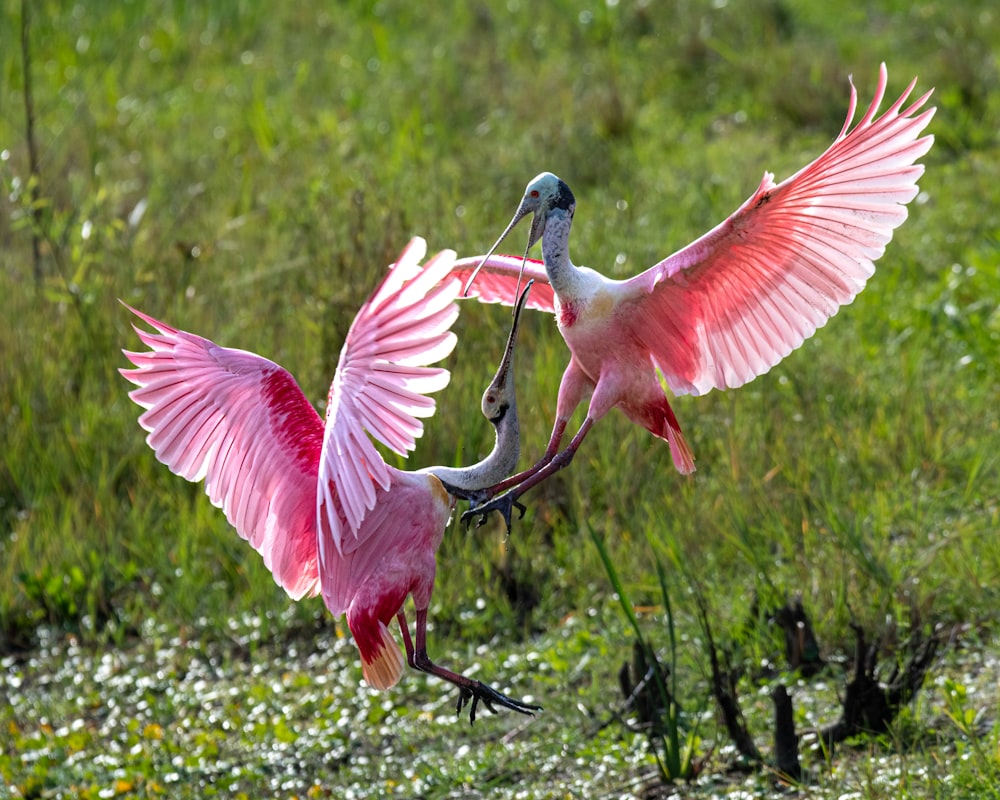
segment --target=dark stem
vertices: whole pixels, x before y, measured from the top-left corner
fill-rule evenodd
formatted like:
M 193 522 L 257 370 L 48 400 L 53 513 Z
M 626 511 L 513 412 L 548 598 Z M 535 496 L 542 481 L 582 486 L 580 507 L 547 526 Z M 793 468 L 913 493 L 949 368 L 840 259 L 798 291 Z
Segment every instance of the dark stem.
M 702 630 L 705 636 L 711 670 L 712 684 L 712 692 L 722 716 L 728 733 L 740 753 L 751 765 L 756 766 L 763 764 L 764 760 L 749 731 L 737 697 L 735 675 L 728 662 L 724 671 L 721 665 L 710 623 L 706 603 L 700 587 L 696 587 L 695 598 Z
M 29 161 L 29 198 L 32 220 L 32 245 L 33 273 L 36 284 L 41 284 L 43 276 L 41 257 L 41 209 L 38 202 L 40 177 L 39 162 L 34 130 L 34 109 L 31 74 L 29 0 L 21 0 L 21 45 L 23 70 L 26 137 Z
M 798 741 L 795 730 L 794 721 L 794 711 L 792 701 L 784 685 L 779 684 L 771 692 L 775 715 L 774 754 L 777 769 L 783 775 L 796 782 L 801 780 L 802 774 L 798 756 Z
M 912 701 L 922 685 L 940 644 L 933 631 L 927 639 L 920 633 L 915 633 L 906 645 L 911 654 L 901 672 L 898 664 L 894 666 L 887 682 L 880 682 L 877 672 L 878 643 L 868 644 L 864 631 L 859 625 L 852 623 L 856 638 L 853 680 L 848 683 L 842 703 L 842 714 L 840 720 L 820 730 L 818 735 L 827 748 L 858 734 L 881 734 L 886 732 L 903 707 Z

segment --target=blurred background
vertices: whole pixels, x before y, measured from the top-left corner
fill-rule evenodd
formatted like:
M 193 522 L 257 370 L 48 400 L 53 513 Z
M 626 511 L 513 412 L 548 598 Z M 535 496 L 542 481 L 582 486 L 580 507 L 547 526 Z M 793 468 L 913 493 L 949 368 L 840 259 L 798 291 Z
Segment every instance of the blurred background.
M 782 180 L 823 152 L 843 125 L 852 75 L 863 111 L 874 93 L 880 61 L 888 64 L 887 106 L 918 76 L 914 98 L 934 86 L 933 146 L 918 196 L 864 292 L 786 361 L 742 389 L 673 403 L 699 464 L 692 479 L 674 473 L 667 447 L 614 413 L 600 423 L 571 468 L 526 497 L 530 510 L 507 540 L 499 522 L 469 532 L 455 524 L 444 537 L 432 616 L 441 648 L 498 636 L 514 646 L 552 632 L 568 617 L 612 604 L 615 593 L 590 532 L 604 539 L 633 602 L 663 610 L 652 559 L 676 574 L 674 615 L 684 637 L 699 637 L 690 586 L 697 586 L 722 634 L 738 636 L 758 611 L 801 595 L 825 648 L 850 654 L 853 620 L 891 644 L 929 627 L 950 625 L 989 642 L 995 635 L 1000 576 L 997 524 L 1000 151 L 1000 15 L 992 3 L 886 2 L 821 4 L 804 0 L 508 2 L 193 3 L 176 0 L 111 2 L 8 2 L 0 13 L 0 319 L 0 653 L 31 653 L 41 629 L 92 646 L 127 647 L 155 627 L 199 639 L 222 638 L 228 620 L 253 618 L 253 642 L 283 642 L 337 631 L 319 599 L 293 606 L 203 493 L 154 461 L 118 370 L 137 341 L 118 298 L 182 329 L 267 356 L 289 369 L 321 411 L 348 324 L 387 266 L 413 234 L 465 256 L 484 252 L 507 223 L 529 178 L 546 169 L 567 180 L 578 199 L 571 251 L 576 262 L 618 277 L 635 274 L 717 224 L 753 192 L 765 168 Z M 472 463 L 493 445 L 477 406 L 506 334 L 509 311 L 470 303 L 457 324 L 460 345 L 446 363 L 454 376 L 407 467 Z M 533 314 L 522 331 L 518 365 L 525 467 L 544 450 L 567 353 L 551 319 Z M 763 627 L 741 641 L 752 661 L 771 657 L 776 637 Z M 505 249 L 524 247 L 520 231 Z

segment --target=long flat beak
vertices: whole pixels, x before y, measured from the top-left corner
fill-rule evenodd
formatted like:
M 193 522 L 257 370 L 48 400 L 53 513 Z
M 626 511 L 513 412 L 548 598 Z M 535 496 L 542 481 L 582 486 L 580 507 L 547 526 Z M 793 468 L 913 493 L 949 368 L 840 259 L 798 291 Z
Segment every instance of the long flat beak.
M 509 224 L 477 266 L 468 280 L 462 294 L 466 297 L 478 273 L 489 258 L 518 223 L 532 211 L 527 201 L 522 201 Z M 541 226 L 537 212 L 532 222 L 528 245 L 525 250 L 517 284 L 518 290 L 520 285 L 520 279 L 527 258 L 527 254 L 531 247 L 541 236 Z
M 494 386 L 502 386 L 506 383 L 512 364 L 515 345 L 521 314 L 534 281 L 532 278 L 526 285 L 519 297 L 514 310 L 514 316 L 507 342 L 505 351 L 493 381 Z

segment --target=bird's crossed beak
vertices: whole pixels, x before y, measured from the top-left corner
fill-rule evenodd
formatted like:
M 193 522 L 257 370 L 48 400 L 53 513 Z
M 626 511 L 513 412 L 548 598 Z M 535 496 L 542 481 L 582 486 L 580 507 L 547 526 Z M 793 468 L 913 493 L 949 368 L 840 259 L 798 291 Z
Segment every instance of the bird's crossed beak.
M 522 259 L 521 267 L 515 292 L 516 297 L 519 290 L 521 278 L 529 249 L 540 240 L 544 232 L 545 224 L 545 217 L 539 211 L 537 198 L 526 198 L 521 203 L 510 222 L 494 244 L 476 267 L 466 284 L 463 294 L 467 296 L 470 289 L 481 268 L 518 223 L 529 214 L 534 213 L 527 243 Z
M 514 309 L 514 317 L 508 337 L 505 351 L 492 384 L 495 388 L 505 386 L 510 372 L 513 359 L 513 355 L 521 314 L 534 281 L 532 278 L 527 284 L 520 296 Z

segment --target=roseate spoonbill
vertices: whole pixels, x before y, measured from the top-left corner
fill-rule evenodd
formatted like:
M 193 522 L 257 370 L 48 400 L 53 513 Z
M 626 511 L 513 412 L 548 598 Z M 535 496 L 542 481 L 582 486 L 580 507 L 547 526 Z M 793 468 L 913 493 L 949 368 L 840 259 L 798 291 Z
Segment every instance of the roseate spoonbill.
M 137 387 L 129 396 L 146 411 L 138 418 L 157 457 L 175 473 L 191 481 L 205 480 L 206 492 L 235 528 L 263 557 L 274 578 L 294 600 L 320 593 L 334 616 L 344 614 L 360 652 L 366 683 L 385 691 L 399 681 L 405 661 L 387 626 L 396 617 L 410 666 L 450 682 L 459 687 L 458 713 L 471 699 L 470 720 L 474 721 L 478 702 L 495 712 L 494 704 L 528 714 L 540 708 L 510 698 L 487 685 L 434 664 L 426 652 L 426 622 L 436 569 L 435 555 L 458 498 L 495 483 L 515 469 L 520 450 L 512 365 L 517 323 L 516 314 L 500 365 L 482 400 L 482 411 L 497 431 L 494 449 L 485 460 L 464 469 L 433 467 L 408 473 L 386 463 L 365 432 L 402 456 L 412 449 L 436 403 L 426 395 L 444 388 L 450 378 L 446 369 L 427 366 L 450 354 L 457 337 L 449 330 L 458 315 L 459 280 L 452 275 L 454 252 L 440 252 L 421 267 L 426 243 L 415 237 L 356 316 L 349 331 L 329 393 L 325 425 L 287 370 L 256 354 L 222 347 L 208 340 L 171 327 L 131 308 L 155 333 L 134 328 L 149 351 L 124 353 L 136 368 L 120 370 Z M 403 608 L 407 595 L 413 598 L 416 614 L 414 645 Z
M 683 475 L 695 471 L 694 458 L 656 374 L 659 370 L 673 394 L 703 394 L 712 389 L 736 388 L 771 369 L 861 291 L 897 227 L 905 220 L 924 167 L 914 162 L 930 149 L 934 137 L 920 135 L 936 111 L 925 107 L 930 91 L 901 111 L 917 80 L 877 119 L 888 76 L 882 63 L 874 99 L 861 120 L 850 130 L 858 98 L 852 81 L 847 118 L 839 135 L 818 159 L 777 185 L 768 171 L 755 192 L 729 218 L 692 243 L 629 280 L 614 280 L 570 262 L 568 243 L 576 202 L 568 185 L 550 172 L 539 175 L 528 184 L 516 213 L 487 256 L 457 261 L 455 272 L 467 280 L 466 291 L 486 302 L 512 303 L 522 272 L 538 282 L 531 305 L 552 312 L 572 354 L 558 392 L 557 412 L 549 443 L 539 462 L 481 495 L 494 500 L 469 510 L 464 518 L 500 509 L 510 527 L 511 506 L 524 491 L 568 464 L 592 425 L 614 407 L 668 443 L 675 466 Z M 516 224 L 529 214 L 534 215 L 523 258 L 491 255 Z M 558 450 L 573 410 L 589 395 L 589 410 L 580 428 L 563 452 Z M 527 251 L 541 238 L 543 263 L 527 260 Z

